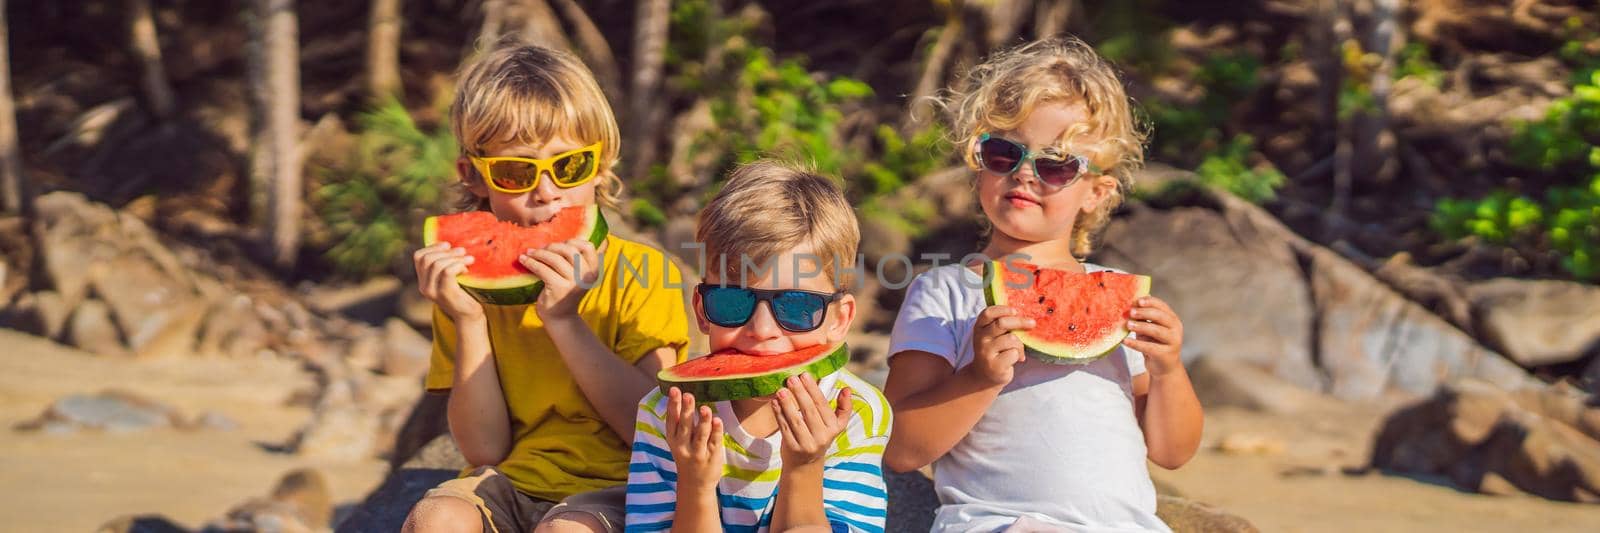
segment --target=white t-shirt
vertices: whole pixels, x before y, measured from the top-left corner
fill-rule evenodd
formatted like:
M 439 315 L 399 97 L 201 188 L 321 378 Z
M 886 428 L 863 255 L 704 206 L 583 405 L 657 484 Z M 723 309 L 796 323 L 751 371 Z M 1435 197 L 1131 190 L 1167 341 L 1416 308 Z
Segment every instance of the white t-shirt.
M 1133 408 L 1132 377 L 1145 372 L 1143 355 L 1120 346 L 1119 351 L 1086 365 L 1053 365 L 1029 358 L 1016 367 L 1014 377 L 971 430 L 953 449 L 934 463 L 934 483 L 940 502 L 932 531 L 997 531 L 1017 525 L 1018 529 L 1109 532 L 1136 531 L 1171 531 L 1156 515 L 1156 496 L 1146 464 L 1147 449 Z M 930 270 L 913 281 L 894 325 L 889 354 L 915 349 L 945 358 L 955 370 L 969 364 L 974 358 L 972 336 L 977 316 L 986 307 L 981 276 L 960 265 L 945 265 Z M 1088 272 L 1112 269 L 1085 263 Z

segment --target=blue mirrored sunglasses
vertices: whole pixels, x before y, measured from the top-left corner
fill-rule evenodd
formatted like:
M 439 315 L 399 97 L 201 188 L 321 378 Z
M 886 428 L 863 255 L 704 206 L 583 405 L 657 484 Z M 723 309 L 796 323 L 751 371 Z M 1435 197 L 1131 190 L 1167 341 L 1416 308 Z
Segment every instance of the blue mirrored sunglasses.
M 695 287 L 702 301 L 701 310 L 703 318 L 717 326 L 730 328 L 744 326 L 753 315 L 758 303 L 767 302 L 769 311 L 781 329 L 792 332 L 808 332 L 820 328 L 825 318 L 828 305 L 842 296 L 844 292 L 826 293 L 792 289 L 770 290 L 702 283 Z

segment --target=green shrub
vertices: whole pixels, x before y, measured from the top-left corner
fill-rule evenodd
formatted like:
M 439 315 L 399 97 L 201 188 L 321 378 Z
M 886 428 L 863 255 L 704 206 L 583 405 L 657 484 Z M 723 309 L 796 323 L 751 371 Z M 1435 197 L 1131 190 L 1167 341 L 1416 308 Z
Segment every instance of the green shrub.
M 319 169 L 323 186 L 311 194 L 313 211 L 327 229 L 324 259 L 342 275 L 362 277 L 384 272 L 419 234 L 421 221 L 427 216 L 438 212 L 443 204 L 442 194 L 454 171 L 456 144 L 448 128 L 442 125 L 431 131 L 422 131 L 401 103 L 391 100 L 357 116 L 357 152 L 345 168 Z
M 1259 203 L 1272 200 L 1276 197 L 1276 190 L 1284 184 L 1286 177 L 1269 163 L 1263 162 L 1251 165 L 1249 161 L 1254 147 L 1254 138 L 1246 133 L 1235 137 L 1219 151 L 1206 156 L 1196 171 L 1202 183 L 1224 189 L 1250 202 Z

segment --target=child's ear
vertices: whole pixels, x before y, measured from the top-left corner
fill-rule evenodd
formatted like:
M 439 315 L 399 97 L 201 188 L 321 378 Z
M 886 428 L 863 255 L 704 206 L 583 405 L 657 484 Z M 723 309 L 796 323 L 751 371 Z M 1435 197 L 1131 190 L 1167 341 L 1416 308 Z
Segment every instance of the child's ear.
M 456 160 L 456 169 L 458 178 L 466 189 L 479 198 L 487 198 L 489 194 L 487 185 L 467 157 L 463 156 Z
M 845 293 L 834 305 L 837 311 L 834 319 L 828 327 L 828 340 L 830 344 L 843 341 L 848 334 L 856 314 L 856 302 L 853 294 Z
M 1085 213 L 1091 213 L 1099 209 L 1102 204 L 1110 198 L 1116 191 L 1119 185 L 1118 181 L 1114 177 L 1103 175 L 1097 175 L 1093 177 L 1092 186 L 1089 193 L 1089 197 L 1082 203 L 1081 211 Z
M 702 312 L 703 304 L 701 296 L 698 290 L 691 290 L 692 300 L 692 306 L 691 311 L 695 319 L 697 326 L 702 334 L 710 335 L 709 324 L 704 318 L 704 313 Z

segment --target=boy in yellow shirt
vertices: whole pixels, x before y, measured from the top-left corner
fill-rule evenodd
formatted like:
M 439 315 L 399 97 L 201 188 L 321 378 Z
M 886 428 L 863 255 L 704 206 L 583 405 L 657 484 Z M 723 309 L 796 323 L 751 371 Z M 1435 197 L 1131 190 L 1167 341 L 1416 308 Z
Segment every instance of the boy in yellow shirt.
M 472 468 L 429 492 L 406 519 L 405 531 L 621 531 L 636 402 L 653 388 L 656 371 L 682 360 L 689 336 L 679 274 L 660 251 L 610 235 L 598 248 L 582 238 L 526 252 L 519 261 L 545 284 L 537 302 L 523 306 L 481 305 L 456 284 L 456 275 L 464 272 L 472 258 L 445 241 L 418 251 L 414 257 L 421 293 L 434 302 L 434 351 L 426 385 L 430 391 L 449 391 L 448 421 L 453 437 Z M 451 112 L 452 128 L 462 150 L 456 169 L 473 208 L 491 211 L 499 220 L 529 225 L 547 221 L 564 208 L 595 205 L 614 206 L 621 182 L 611 169 L 618 159 L 619 127 L 592 74 L 572 55 L 532 45 L 492 50 L 466 67 L 459 80 Z M 488 161 L 490 157 L 515 157 L 534 161 Z

